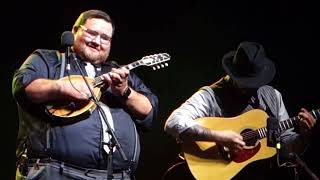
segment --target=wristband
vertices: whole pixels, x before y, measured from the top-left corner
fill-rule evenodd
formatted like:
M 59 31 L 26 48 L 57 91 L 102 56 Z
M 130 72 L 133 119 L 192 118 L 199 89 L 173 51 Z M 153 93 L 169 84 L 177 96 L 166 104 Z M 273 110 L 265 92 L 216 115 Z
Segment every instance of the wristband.
M 131 90 L 129 86 L 124 90 L 122 97 L 121 95 L 120 97 L 122 98 L 120 99 L 127 100 L 130 94 L 131 94 Z

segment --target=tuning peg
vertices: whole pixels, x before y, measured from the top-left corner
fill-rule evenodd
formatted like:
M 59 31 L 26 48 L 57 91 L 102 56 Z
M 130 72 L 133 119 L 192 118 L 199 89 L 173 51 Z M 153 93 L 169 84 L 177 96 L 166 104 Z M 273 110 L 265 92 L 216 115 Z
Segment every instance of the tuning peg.
M 157 69 L 160 69 L 160 67 L 161 66 L 157 65 Z
M 152 67 L 153 70 L 156 70 L 156 67 Z
M 165 63 L 165 66 L 168 66 L 168 63 Z
M 159 65 L 162 67 L 160 68 L 164 68 L 164 65 L 163 64 Z

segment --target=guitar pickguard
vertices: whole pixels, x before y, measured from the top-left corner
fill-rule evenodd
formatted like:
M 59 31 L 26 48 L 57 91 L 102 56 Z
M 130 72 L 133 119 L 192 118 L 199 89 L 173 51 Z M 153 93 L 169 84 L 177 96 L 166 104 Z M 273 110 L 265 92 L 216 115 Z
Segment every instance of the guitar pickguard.
M 260 142 L 258 143 L 257 144 L 257 145 L 249 149 L 244 149 L 242 150 L 231 154 L 231 157 L 232 161 L 233 161 L 237 163 L 241 163 L 245 161 L 246 161 L 251 158 L 260 150 L 261 146 Z

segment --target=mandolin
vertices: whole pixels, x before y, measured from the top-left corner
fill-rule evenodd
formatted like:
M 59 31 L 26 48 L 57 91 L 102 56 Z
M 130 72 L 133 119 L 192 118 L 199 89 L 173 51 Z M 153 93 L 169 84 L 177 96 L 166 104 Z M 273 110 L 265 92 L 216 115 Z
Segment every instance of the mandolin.
M 72 118 L 76 117 L 80 115 L 89 114 L 96 108 L 95 102 L 91 99 L 87 101 L 75 102 L 64 102 L 57 104 L 53 105 L 49 105 L 46 107 L 47 112 L 54 117 L 63 118 Z M 171 58 L 169 54 L 165 53 L 156 54 L 145 56 L 139 60 L 123 66 L 124 67 L 129 70 L 142 66 L 147 66 L 151 67 L 155 70 L 163 68 L 168 66 L 168 62 Z M 86 77 L 87 82 L 93 86 L 93 92 L 96 98 L 99 100 L 101 96 L 101 88 L 104 84 L 102 77 L 99 76 L 94 78 Z M 80 75 L 72 75 L 61 78 L 64 80 L 72 82 L 72 80 L 81 79 L 83 80 L 83 77 Z

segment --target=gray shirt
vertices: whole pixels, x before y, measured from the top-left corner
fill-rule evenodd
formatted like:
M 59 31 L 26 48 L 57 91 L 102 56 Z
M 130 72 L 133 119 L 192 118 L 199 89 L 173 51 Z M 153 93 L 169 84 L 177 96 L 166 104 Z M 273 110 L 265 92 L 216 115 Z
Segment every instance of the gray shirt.
M 225 112 L 223 107 L 221 107 L 221 100 L 225 100 L 225 93 L 221 98 L 221 94 L 218 95 L 212 87 L 206 86 L 196 92 L 179 107 L 173 111 L 166 121 L 164 129 L 169 134 L 177 138 L 178 138 L 180 134 L 189 128 L 199 123 L 194 119 L 204 117 L 222 117 L 229 116 L 224 113 Z M 276 117 L 279 121 L 283 121 L 289 119 L 289 117 L 282 98 L 281 93 L 277 90 L 270 86 L 263 86 L 257 90 L 257 95 L 256 100 L 260 105 L 260 109 L 266 110 L 271 109 L 273 110 L 267 114 L 270 116 Z M 298 138 L 298 134 L 294 130 L 294 128 L 291 128 L 281 133 L 281 142 L 286 143 L 291 142 Z M 244 112 L 254 108 L 248 104 L 248 108 L 244 108 Z M 218 82 L 225 88 L 227 82 Z M 219 88 L 216 88 L 219 92 Z M 232 97 L 231 102 L 232 104 Z

